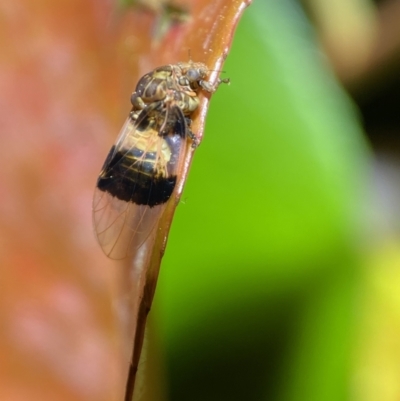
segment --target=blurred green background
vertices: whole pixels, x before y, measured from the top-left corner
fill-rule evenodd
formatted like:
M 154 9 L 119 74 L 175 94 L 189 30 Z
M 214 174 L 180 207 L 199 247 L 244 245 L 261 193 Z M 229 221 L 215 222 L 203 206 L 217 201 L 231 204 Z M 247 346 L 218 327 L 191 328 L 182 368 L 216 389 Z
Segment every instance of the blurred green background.
M 394 319 L 383 326 L 386 297 L 391 300 L 400 282 L 396 268 L 400 266 L 395 235 L 382 229 L 380 204 L 374 201 L 377 190 L 374 179 L 376 159 L 363 130 L 357 106 L 334 76 L 332 64 L 320 49 L 317 21 L 312 24 L 299 3 L 291 0 L 269 1 L 256 0 L 241 20 L 224 70 L 233 84 L 222 86 L 212 100 L 203 143 L 197 151 L 185 190 L 174 220 L 156 294 L 153 327 L 165 351 L 169 398 L 174 401 L 269 400 L 395 400 L 397 363 L 395 350 L 385 343 L 386 334 L 395 336 L 396 318 L 400 310 L 391 309 Z M 352 18 L 336 28 L 351 34 Z M 370 4 L 364 3 L 365 16 L 371 12 Z M 381 330 L 389 325 L 389 333 Z

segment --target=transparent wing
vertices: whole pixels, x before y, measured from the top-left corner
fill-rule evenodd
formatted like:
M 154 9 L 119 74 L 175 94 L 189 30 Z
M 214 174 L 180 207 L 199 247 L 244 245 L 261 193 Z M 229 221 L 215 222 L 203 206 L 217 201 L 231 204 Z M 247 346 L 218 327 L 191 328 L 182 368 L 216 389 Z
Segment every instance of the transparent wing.
M 131 117 L 127 119 L 115 144 L 110 151 L 98 179 L 93 200 L 93 222 L 98 241 L 105 254 L 112 259 L 122 259 L 137 250 L 147 238 L 156 226 L 174 189 L 185 151 L 186 143 L 186 123 L 182 112 L 176 107 L 161 109 L 162 103 L 158 102 L 145 108 L 135 122 Z M 159 135 L 161 129 L 163 134 Z
M 122 201 L 96 188 L 95 191 L 93 205 L 93 218 L 94 226 L 98 241 L 104 253 L 109 257 L 113 259 L 123 259 L 138 249 L 148 237 L 161 216 L 166 204 L 159 205 L 152 208 L 145 205 L 138 205 L 134 203 Z

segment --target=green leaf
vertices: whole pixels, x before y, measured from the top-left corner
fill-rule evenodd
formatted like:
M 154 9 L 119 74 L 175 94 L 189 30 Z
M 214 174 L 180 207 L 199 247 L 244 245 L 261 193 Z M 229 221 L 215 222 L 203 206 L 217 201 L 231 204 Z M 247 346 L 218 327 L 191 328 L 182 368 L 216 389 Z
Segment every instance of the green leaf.
M 368 153 L 353 105 L 333 77 L 315 42 L 312 30 L 298 5 L 288 0 L 276 2 L 255 2 L 244 15 L 224 69 L 233 84 L 221 87 L 212 99 L 203 143 L 197 151 L 186 188 L 174 222 L 161 272 L 160 290 L 156 296 L 162 315 L 171 374 L 172 400 L 247 400 L 276 399 L 339 400 L 346 391 L 346 370 L 351 339 L 347 334 L 352 324 L 348 311 L 351 307 L 358 263 L 357 254 Z M 314 327 L 319 329 L 307 340 L 302 337 Z M 186 392 L 198 385 L 195 394 Z

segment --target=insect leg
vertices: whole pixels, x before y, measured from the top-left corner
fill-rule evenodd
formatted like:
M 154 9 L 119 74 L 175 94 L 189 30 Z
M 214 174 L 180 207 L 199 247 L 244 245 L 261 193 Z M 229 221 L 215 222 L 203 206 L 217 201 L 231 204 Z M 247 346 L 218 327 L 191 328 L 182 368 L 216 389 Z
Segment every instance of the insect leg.
M 192 143 L 191 147 L 195 149 L 199 144 L 199 141 L 197 137 L 191 130 L 188 125 L 187 128 L 187 134 L 190 139 L 191 139 Z
M 225 79 L 218 79 L 217 83 L 215 84 L 214 85 L 209 82 L 204 80 L 200 80 L 199 83 L 202 89 L 210 93 L 211 93 L 215 92 L 221 83 L 230 84 L 230 82 L 229 78 Z

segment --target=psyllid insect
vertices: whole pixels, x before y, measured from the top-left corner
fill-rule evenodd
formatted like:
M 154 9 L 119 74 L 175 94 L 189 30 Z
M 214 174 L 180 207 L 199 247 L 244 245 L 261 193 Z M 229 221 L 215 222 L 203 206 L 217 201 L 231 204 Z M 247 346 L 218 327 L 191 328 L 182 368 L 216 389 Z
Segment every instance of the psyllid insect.
M 109 258 L 122 259 L 139 248 L 156 226 L 174 190 L 183 166 L 184 158 L 189 140 L 194 148 L 197 144 L 197 139 L 191 130 L 191 115 L 199 105 L 198 93 L 202 90 L 210 93 L 215 91 L 221 83 L 228 83 L 230 80 L 218 80 L 215 85 L 206 80 L 209 71 L 203 63 L 188 62 L 172 64 L 157 68 L 140 79 L 131 97 L 132 109 L 114 145 L 109 152 L 98 178 L 93 201 L 93 222 L 98 241 L 104 252 Z

